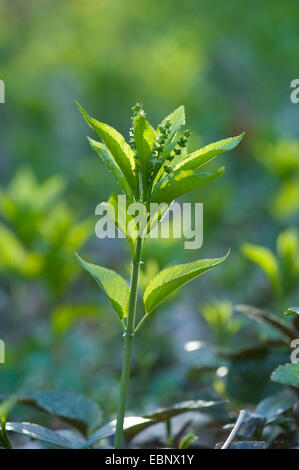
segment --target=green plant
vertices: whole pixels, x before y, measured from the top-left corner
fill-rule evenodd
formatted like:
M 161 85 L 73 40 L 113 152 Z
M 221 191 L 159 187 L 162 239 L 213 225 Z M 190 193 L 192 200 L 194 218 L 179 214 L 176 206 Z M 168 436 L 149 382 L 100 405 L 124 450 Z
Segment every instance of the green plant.
M 291 227 L 281 232 L 277 238 L 276 247 L 277 254 L 267 247 L 246 243 L 242 244 L 241 249 L 245 256 L 260 267 L 266 274 L 270 281 L 273 292 L 279 300 L 282 298 L 288 293 L 292 291 L 297 285 L 299 277 L 299 234 L 298 229 Z
M 175 266 L 162 270 L 148 283 L 143 296 L 145 313 L 136 326 L 136 307 L 143 242 L 153 227 L 152 223 L 157 224 L 168 209 L 173 200 L 198 187 L 216 179 L 223 173 L 223 167 L 213 173 L 196 172 L 198 169 L 218 155 L 236 147 L 242 138 L 243 134 L 214 143 L 188 154 L 186 150 L 190 131 L 181 129 L 185 123 L 185 107 L 181 106 L 163 120 L 156 130 L 147 122 L 143 107 L 139 104 L 134 105 L 129 145 L 122 135 L 112 127 L 89 116 L 78 103 L 79 109 L 87 122 L 100 138 L 101 143 L 89 138 L 90 146 L 96 151 L 115 179 L 129 202 L 142 202 L 147 210 L 144 222 L 133 222 L 133 231 L 128 229 L 132 219 L 126 224 L 123 213 L 117 208 L 116 195 L 111 195 L 109 208 L 114 207 L 113 216 L 116 227 L 125 234 L 130 244 L 132 256 L 132 267 L 130 287 L 120 275 L 109 269 L 88 263 L 78 256 L 79 262 L 93 277 L 106 294 L 118 316 L 124 331 L 124 350 L 115 438 L 115 448 L 121 447 L 133 343 L 134 337 L 155 309 L 168 297 L 175 292 L 183 285 L 224 261 L 228 255 L 217 259 L 199 260 L 188 264 Z M 163 209 L 158 209 L 154 214 L 150 213 L 150 202 L 164 203 Z

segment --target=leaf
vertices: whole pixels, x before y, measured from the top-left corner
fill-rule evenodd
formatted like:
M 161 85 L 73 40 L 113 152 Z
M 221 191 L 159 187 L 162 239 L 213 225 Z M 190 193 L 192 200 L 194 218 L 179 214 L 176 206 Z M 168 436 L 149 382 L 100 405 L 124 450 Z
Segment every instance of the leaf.
M 245 305 L 239 304 L 241 305 L 236 305 L 235 309 L 239 312 L 245 314 L 254 319 L 261 322 L 269 324 L 274 327 L 279 331 L 286 337 L 290 339 L 295 339 L 297 335 L 295 330 L 294 330 L 288 325 L 275 316 L 265 311 L 256 308 L 251 306 Z
M 95 318 L 99 313 L 99 307 L 95 305 L 89 304 L 80 305 L 76 304 L 62 304 L 57 307 L 53 312 L 51 316 L 52 320 L 53 327 L 56 333 L 61 334 L 65 333 L 77 320 L 81 319 L 85 320 L 86 319 Z
M 267 447 L 267 442 L 263 441 L 240 441 L 238 442 L 233 442 L 229 445 L 228 449 L 237 449 L 235 450 L 244 449 L 266 449 Z M 224 443 L 222 441 L 221 443 L 217 443 L 215 447 L 217 449 L 221 449 Z
M 225 139 L 219 141 L 208 145 L 188 155 L 175 166 L 174 170 L 182 169 L 180 170 L 195 170 L 199 168 L 212 159 L 221 154 L 225 152 L 233 149 L 239 144 L 243 137 L 245 133 L 243 133 L 237 136 Z
M 213 173 L 196 173 L 190 170 L 174 172 L 170 173 L 157 184 L 154 189 L 152 196 L 152 201 L 157 202 L 162 202 L 169 203 L 175 199 L 196 188 L 203 185 L 208 183 L 216 179 L 224 173 L 224 167 L 222 167 Z
M 49 443 L 60 447 L 72 449 L 77 447 L 68 439 L 57 432 L 48 429 L 42 426 L 33 423 L 23 422 L 6 422 L 6 430 L 22 434 L 28 437 Z
M 99 286 L 103 289 L 115 310 L 118 314 L 120 319 L 121 320 L 127 316 L 128 312 L 130 291 L 127 283 L 120 275 L 116 273 L 112 270 L 89 263 L 85 262 L 77 253 L 76 256 L 79 262 L 84 269 L 87 270 L 96 281 Z
M 88 428 L 94 428 L 99 424 L 101 417 L 101 411 L 97 404 L 85 397 L 79 394 L 71 392 L 64 392 L 53 390 L 47 391 L 39 391 L 31 393 L 21 394 L 16 397 L 19 403 L 31 406 L 47 413 L 58 417 L 71 424 L 86 434 Z
M 271 376 L 271 380 L 281 383 L 285 385 L 293 386 L 299 388 L 299 363 L 291 363 L 289 364 L 281 365 L 273 372 Z
M 170 121 L 171 125 L 169 134 L 167 139 L 165 143 L 166 144 L 170 142 L 178 130 L 184 125 L 185 125 L 185 109 L 183 105 L 181 105 L 175 110 L 167 116 L 166 117 L 161 123 L 161 125 L 165 124 L 166 121 Z M 158 137 L 160 133 L 159 128 L 156 133 Z
M 68 429 L 62 429 L 55 432 L 69 440 L 72 444 L 73 448 L 80 449 L 85 445 L 86 441 L 86 439 L 84 439 L 82 435 L 75 431 Z
M 102 203 L 118 230 L 124 235 L 125 235 L 127 239 L 133 248 L 135 239 L 132 239 L 129 235 L 127 229 L 128 224 L 133 220 L 133 216 L 128 213 L 128 207 L 130 203 L 127 199 L 125 204 L 119 203 L 118 196 L 114 193 L 112 193 L 107 203 Z
M 266 423 L 269 423 L 273 421 L 280 415 L 291 409 L 294 405 L 296 401 L 295 397 L 292 396 L 284 391 L 277 394 L 266 398 L 260 402 L 256 408 L 256 413 L 260 414 L 266 419 Z
M 131 199 L 133 199 L 131 189 L 123 173 L 115 161 L 111 153 L 107 149 L 105 145 L 92 139 L 88 137 L 88 140 L 91 147 L 99 156 L 120 186 L 126 195 Z
M 140 165 L 143 184 L 145 188 L 148 186 L 147 177 L 148 179 L 148 166 L 149 160 L 152 155 L 153 148 L 155 140 L 155 131 L 150 124 L 146 120 L 144 115 L 137 115 L 134 119 L 134 137 L 137 154 L 138 161 Z
M 174 266 L 163 270 L 154 277 L 147 287 L 143 298 L 146 312 L 148 313 L 153 311 L 166 298 L 185 284 L 200 275 L 223 262 L 227 258 L 229 253 L 222 258 L 198 260 L 194 262 L 186 264 Z
M 263 424 L 265 420 L 264 416 L 261 415 L 256 412 L 252 412 L 248 410 L 245 410 L 245 414 L 241 425 L 237 433 L 238 438 L 241 439 L 246 439 L 252 436 Z
M 211 407 L 216 406 L 223 403 L 223 401 L 205 400 L 188 400 L 190 401 L 185 401 L 177 403 L 171 407 L 158 409 L 157 411 L 144 415 L 144 417 L 158 422 L 162 421 L 166 421 L 178 415 L 183 413 L 195 411 L 199 411 L 203 412 L 207 409 Z
M 276 293 L 280 293 L 281 287 L 280 288 L 279 269 L 277 259 L 271 250 L 265 247 L 251 244 L 247 243 L 244 243 L 241 248 L 244 255 L 253 262 L 258 265 L 263 269 L 270 279 L 273 288 Z
M 93 128 L 100 137 L 112 155 L 115 161 L 125 176 L 133 191 L 136 195 L 137 185 L 137 179 L 135 174 L 136 166 L 134 157 L 134 153 L 130 146 L 126 142 L 122 135 L 112 127 L 89 116 L 77 101 L 77 105 L 81 113 L 91 128 Z
M 287 309 L 284 313 L 285 316 L 296 314 L 299 315 L 299 307 L 291 307 Z
M 147 418 L 139 417 L 126 417 L 124 420 L 123 430 L 126 437 L 130 436 L 131 437 L 136 434 L 150 425 L 154 424 L 156 423 Z M 90 437 L 83 447 L 84 448 L 88 448 L 92 446 L 98 442 L 103 439 L 108 438 L 114 435 L 116 430 L 116 420 L 113 420 L 104 426 L 99 429 L 93 434 Z
M 189 448 L 192 444 L 194 442 L 199 438 L 192 432 L 189 432 L 183 439 L 180 443 L 179 445 L 179 449 L 185 449 Z

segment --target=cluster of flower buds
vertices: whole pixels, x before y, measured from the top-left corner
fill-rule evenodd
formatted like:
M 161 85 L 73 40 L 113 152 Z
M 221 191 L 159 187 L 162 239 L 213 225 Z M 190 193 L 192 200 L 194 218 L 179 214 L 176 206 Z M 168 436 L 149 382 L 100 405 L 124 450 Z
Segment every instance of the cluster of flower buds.
M 185 130 L 180 138 L 178 139 L 177 143 L 167 158 L 167 162 L 171 162 L 175 157 L 181 155 L 182 149 L 187 146 L 188 140 L 191 134 L 189 130 Z M 165 165 L 164 166 L 164 171 L 169 174 L 172 170 L 171 166 L 170 168 L 167 164 Z
M 133 112 L 133 116 L 131 118 L 132 124 L 133 124 L 134 118 L 138 115 L 144 115 L 145 117 L 145 112 L 142 104 L 138 103 L 137 103 L 131 108 Z M 129 138 L 130 136 L 129 144 L 131 145 L 132 149 L 135 149 L 134 130 L 134 129 L 133 125 L 132 125 L 129 131 Z
M 150 183 L 156 171 L 159 167 L 163 160 L 162 154 L 163 154 L 165 143 L 169 135 L 171 126 L 171 122 L 168 120 L 164 120 L 166 121 L 158 126 L 159 135 L 154 144 L 153 152 L 151 160 L 149 166 L 149 171 L 148 182 Z

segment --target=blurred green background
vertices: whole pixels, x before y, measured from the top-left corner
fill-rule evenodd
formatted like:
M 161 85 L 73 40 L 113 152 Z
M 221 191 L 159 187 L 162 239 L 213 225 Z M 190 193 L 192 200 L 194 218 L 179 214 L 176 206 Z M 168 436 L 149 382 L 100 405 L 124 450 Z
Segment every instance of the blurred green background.
M 183 240 L 148 241 L 145 247 L 142 281 L 143 285 L 162 267 L 198 258 L 222 256 L 231 247 L 231 255 L 224 264 L 184 289 L 169 305 L 159 309 L 137 340 L 133 369 L 129 409 L 136 414 L 150 407 L 195 397 L 206 386 L 237 402 L 254 403 L 278 385 L 269 383 L 270 374 L 277 364 L 288 362 L 290 350 L 264 347 L 263 359 L 240 354 L 245 347 L 253 349 L 278 337 L 278 333 L 234 311 L 234 304 L 245 303 L 268 309 L 279 317 L 288 306 L 298 303 L 299 257 L 299 147 L 298 106 L 290 102 L 290 81 L 299 76 L 298 7 L 295 1 L 255 1 L 147 0 L 42 0 L 0 0 L 0 77 L 6 84 L 6 103 L 0 105 L 0 336 L 6 343 L 6 363 L 0 365 L 1 393 L 52 388 L 82 392 L 99 402 L 107 418 L 114 415 L 117 398 L 122 346 L 118 322 L 104 296 L 75 262 L 74 252 L 79 251 L 87 260 L 115 269 L 129 279 L 129 250 L 124 240 L 98 240 L 94 234 L 96 205 L 116 190 L 105 168 L 89 148 L 85 135 L 94 136 L 82 119 L 74 103 L 75 98 L 95 117 L 114 126 L 128 138 L 131 109 L 137 100 L 143 103 L 149 120 L 155 127 L 163 117 L 181 104 L 186 104 L 187 126 L 191 129 L 190 149 L 246 131 L 246 137 L 237 149 L 222 158 L 227 170 L 220 180 L 187 196 L 186 201 L 204 202 L 204 245 L 197 252 L 184 250 Z M 224 348 L 231 354 L 218 353 Z M 258 250 L 253 245 L 266 247 Z

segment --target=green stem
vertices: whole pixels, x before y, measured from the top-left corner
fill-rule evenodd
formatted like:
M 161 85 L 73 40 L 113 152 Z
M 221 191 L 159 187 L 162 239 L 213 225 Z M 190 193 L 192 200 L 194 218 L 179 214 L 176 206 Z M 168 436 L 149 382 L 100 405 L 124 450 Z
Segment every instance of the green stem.
M 123 439 L 123 425 L 124 421 L 128 387 L 130 371 L 132 351 L 134 337 L 135 317 L 137 296 L 139 277 L 143 238 L 137 238 L 135 256 L 133 260 L 129 309 L 126 329 L 124 335 L 124 351 L 121 376 L 120 391 L 118 406 L 115 440 L 114 444 L 116 449 L 121 448 Z

